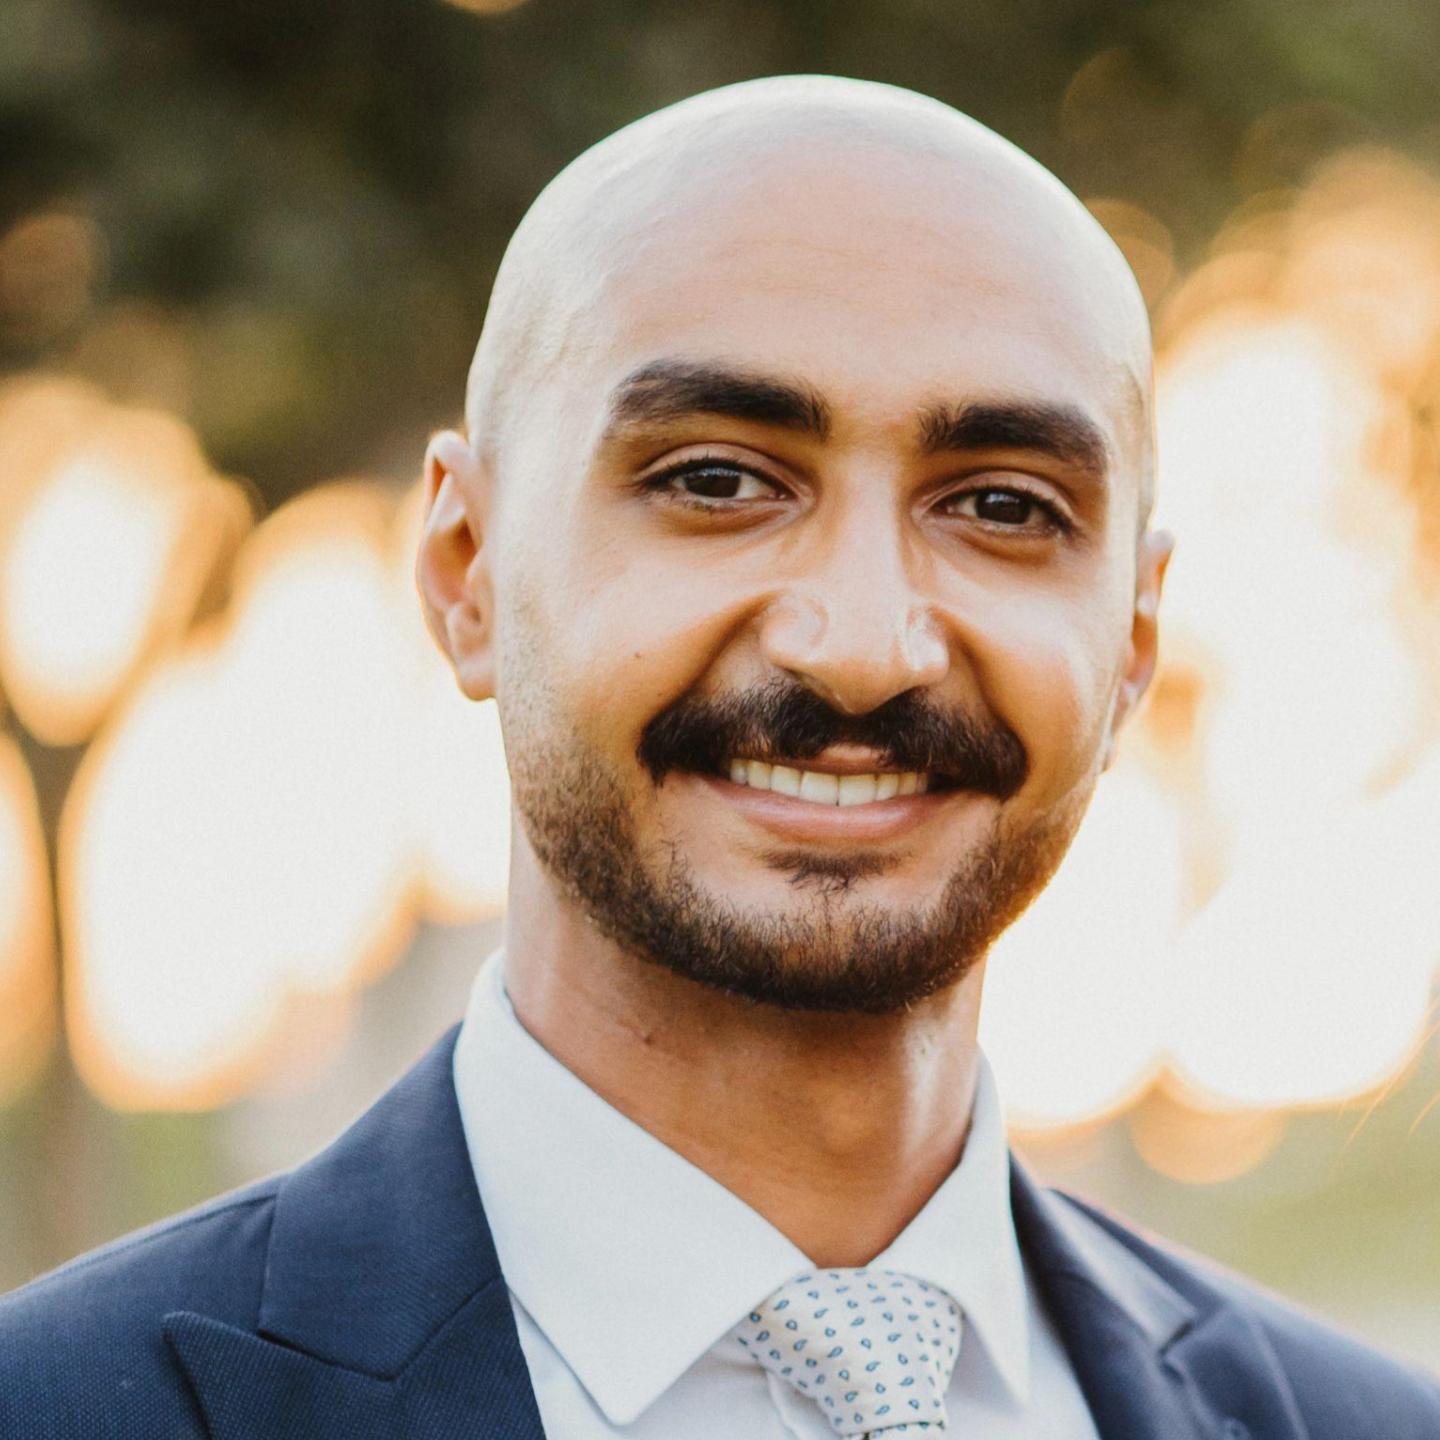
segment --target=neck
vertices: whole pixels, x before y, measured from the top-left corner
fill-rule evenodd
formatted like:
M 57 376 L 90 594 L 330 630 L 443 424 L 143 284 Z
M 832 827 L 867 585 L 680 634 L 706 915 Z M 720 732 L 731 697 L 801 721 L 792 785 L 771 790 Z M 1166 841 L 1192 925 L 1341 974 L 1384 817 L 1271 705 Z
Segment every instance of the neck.
M 983 967 L 977 964 L 960 984 L 897 1015 L 867 1016 L 786 1012 L 719 992 L 627 954 L 603 937 L 550 887 L 547 877 L 516 855 L 506 930 L 506 986 L 521 1023 L 550 1053 L 613 1106 L 750 1205 L 819 1266 L 864 1266 L 886 1247 L 919 1211 L 959 1160 L 967 1133 L 977 1065 L 975 1035 Z

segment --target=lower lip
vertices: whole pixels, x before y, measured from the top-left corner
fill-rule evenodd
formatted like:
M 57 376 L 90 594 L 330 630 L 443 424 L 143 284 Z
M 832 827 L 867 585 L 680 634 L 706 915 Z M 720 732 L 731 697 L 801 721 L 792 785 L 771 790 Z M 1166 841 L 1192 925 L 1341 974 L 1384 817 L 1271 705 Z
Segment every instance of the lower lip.
M 767 790 L 739 785 L 718 777 L 697 775 L 689 777 L 707 786 L 742 815 L 785 839 L 797 841 L 876 842 L 894 838 L 924 823 L 941 809 L 967 793 L 955 790 L 899 797 L 844 807 L 813 802 Z

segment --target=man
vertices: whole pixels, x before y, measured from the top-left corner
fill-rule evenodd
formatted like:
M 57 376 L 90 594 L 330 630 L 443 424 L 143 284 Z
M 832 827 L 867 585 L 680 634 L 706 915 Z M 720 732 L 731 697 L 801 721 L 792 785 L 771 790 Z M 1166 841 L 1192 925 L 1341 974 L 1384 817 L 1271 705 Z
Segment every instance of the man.
M 989 132 L 923 97 L 842 80 L 792 77 L 737 86 L 685 102 L 617 134 L 572 164 L 537 200 L 506 254 L 470 379 L 465 430 L 432 441 L 418 578 L 428 620 L 467 695 L 499 701 L 518 815 L 504 953 L 482 969 L 465 1023 L 332 1148 L 302 1167 L 84 1259 L 16 1295 L 0 1310 L 0 1431 L 23 1437 L 415 1437 L 419 1440 L 700 1440 L 933 1435 L 1149 1440 L 1418 1440 L 1440 1436 L 1440 1388 L 1243 1285 L 1171 1254 L 1032 1182 L 1006 1156 L 994 1087 L 974 1039 L 987 949 L 1057 867 L 1156 660 L 1156 612 L 1170 541 L 1148 527 L 1152 465 L 1148 328 L 1134 281 L 1102 232 L 1057 181 Z

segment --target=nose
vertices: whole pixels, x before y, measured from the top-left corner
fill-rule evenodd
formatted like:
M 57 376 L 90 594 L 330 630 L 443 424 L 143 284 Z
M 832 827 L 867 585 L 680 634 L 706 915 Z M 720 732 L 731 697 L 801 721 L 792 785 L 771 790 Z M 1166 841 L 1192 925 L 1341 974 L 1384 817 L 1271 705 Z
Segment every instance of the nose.
M 778 589 L 762 617 L 759 642 L 766 660 L 804 683 L 835 709 L 846 714 L 866 714 L 907 689 L 937 685 L 948 673 L 951 661 L 947 636 L 934 607 L 916 582 L 899 523 L 870 514 L 796 558 L 796 575 Z

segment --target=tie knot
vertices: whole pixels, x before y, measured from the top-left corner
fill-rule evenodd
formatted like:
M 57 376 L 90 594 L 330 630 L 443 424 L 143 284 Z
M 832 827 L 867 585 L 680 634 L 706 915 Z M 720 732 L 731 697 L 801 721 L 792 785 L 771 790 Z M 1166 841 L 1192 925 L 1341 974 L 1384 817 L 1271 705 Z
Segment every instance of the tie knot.
M 953 1299 L 943 1291 L 916 1278 L 889 1270 L 863 1268 L 806 1272 L 789 1281 L 749 1313 L 731 1333 L 751 1358 L 817 1404 L 838 1435 L 851 1436 L 875 1433 L 885 1437 L 944 1431 L 946 1421 L 944 1397 L 959 1350 L 961 1311 Z

